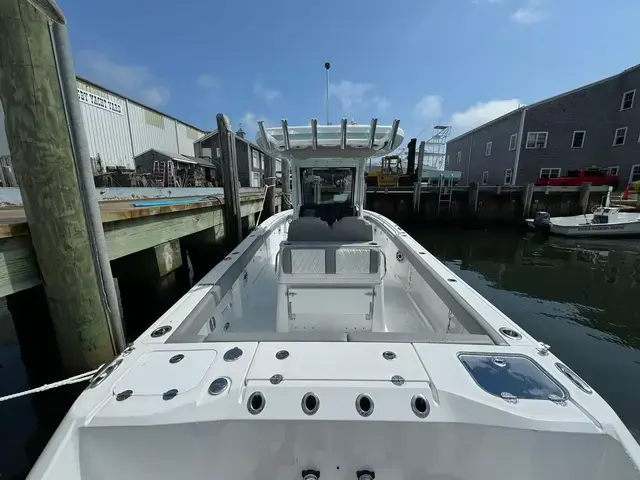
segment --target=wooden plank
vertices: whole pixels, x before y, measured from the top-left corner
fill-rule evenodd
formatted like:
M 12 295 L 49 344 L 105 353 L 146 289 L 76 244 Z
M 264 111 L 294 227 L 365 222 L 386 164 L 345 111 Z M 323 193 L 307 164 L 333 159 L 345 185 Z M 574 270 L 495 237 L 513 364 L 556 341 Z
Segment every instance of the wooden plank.
M 4 297 L 22 290 L 30 288 L 41 283 L 40 275 L 30 238 L 27 236 L 15 237 L 17 238 L 0 239 L 0 297 Z
M 106 239 L 111 261 L 112 260 L 213 227 L 217 235 L 223 231 L 223 220 L 221 207 L 217 205 L 206 208 L 192 209 L 162 214 L 151 215 L 127 220 L 112 221 L 104 224 Z M 0 298 L 37 285 L 41 283 L 40 274 L 30 238 L 27 234 L 10 238 L 0 238 Z M 241 216 L 253 215 L 262 209 L 263 198 L 254 198 L 241 202 Z

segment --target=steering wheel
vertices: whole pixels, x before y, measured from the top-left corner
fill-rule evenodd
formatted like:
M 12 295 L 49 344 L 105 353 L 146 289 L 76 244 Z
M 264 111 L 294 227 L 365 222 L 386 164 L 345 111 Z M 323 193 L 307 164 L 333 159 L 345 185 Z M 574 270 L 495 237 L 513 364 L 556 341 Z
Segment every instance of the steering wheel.
M 595 213 L 597 210 L 601 208 L 601 206 L 599 205 L 594 205 L 591 210 L 591 213 Z

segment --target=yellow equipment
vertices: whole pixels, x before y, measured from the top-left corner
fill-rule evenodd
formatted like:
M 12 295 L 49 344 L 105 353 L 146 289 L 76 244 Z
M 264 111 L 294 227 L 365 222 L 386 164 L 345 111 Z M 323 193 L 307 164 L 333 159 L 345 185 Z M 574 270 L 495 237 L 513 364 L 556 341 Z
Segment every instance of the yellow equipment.
M 368 186 L 379 187 L 396 187 L 402 185 L 411 185 L 411 179 L 410 175 L 404 173 L 403 169 L 402 160 L 398 155 L 383 156 L 379 171 L 369 172 L 366 179 Z

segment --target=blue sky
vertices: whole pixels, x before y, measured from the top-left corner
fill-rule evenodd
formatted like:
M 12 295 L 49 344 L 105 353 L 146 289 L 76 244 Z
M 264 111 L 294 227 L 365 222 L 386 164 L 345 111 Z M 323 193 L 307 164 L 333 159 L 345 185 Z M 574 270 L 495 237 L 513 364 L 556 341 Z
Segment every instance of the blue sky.
M 383 125 L 399 117 L 407 138 L 421 133 L 424 140 L 435 123 L 449 123 L 457 134 L 517 107 L 519 103 L 530 103 L 620 71 L 638 62 L 640 3 L 636 0 L 443 0 L 328 0 L 317 2 L 285 0 L 229 2 L 208 0 L 57 0 L 67 16 L 77 73 L 203 129 L 215 129 L 215 113 L 226 112 L 236 129 L 239 123 L 253 136 L 258 118 L 277 126 L 281 118 L 288 118 L 290 125 L 307 124 L 313 116 L 325 122 L 324 61 L 331 62 L 331 120 L 335 123 L 343 116 L 365 124 L 375 115 Z

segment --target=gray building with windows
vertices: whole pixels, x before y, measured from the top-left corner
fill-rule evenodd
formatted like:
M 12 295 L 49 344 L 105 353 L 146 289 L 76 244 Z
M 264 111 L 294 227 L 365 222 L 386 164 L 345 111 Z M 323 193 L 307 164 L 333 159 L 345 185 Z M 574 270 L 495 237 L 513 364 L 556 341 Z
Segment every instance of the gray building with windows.
M 622 186 L 640 179 L 640 103 L 636 102 L 636 89 L 640 88 L 640 64 L 616 75 L 516 110 L 450 140 L 447 144 L 446 169 L 462 171 L 460 184 L 464 185 L 473 182 L 488 185 L 521 185 L 541 177 L 551 178 L 565 175 L 570 170 L 597 167 L 607 168 L 609 173 L 620 175 Z

